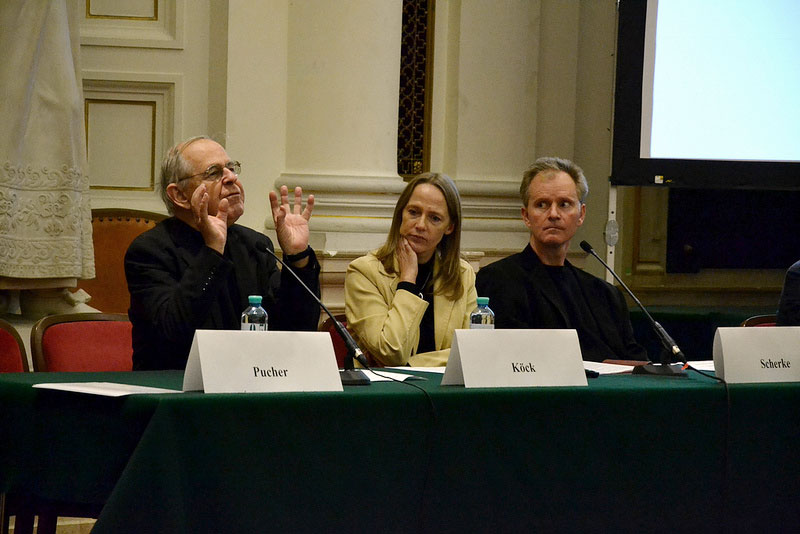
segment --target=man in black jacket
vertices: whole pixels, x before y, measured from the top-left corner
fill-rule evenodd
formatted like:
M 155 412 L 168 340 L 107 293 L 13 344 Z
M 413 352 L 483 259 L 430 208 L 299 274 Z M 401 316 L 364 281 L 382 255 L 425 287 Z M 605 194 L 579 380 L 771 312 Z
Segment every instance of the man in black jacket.
M 797 261 L 787 270 L 780 298 L 776 321 L 777 326 L 796 326 L 800 325 L 800 261 Z
M 163 161 L 161 175 L 161 196 L 172 216 L 135 239 L 125 255 L 125 271 L 131 297 L 129 316 L 133 326 L 133 369 L 184 369 L 196 329 L 240 329 L 240 314 L 248 305 L 248 295 L 262 295 L 262 306 L 269 312 L 269 330 L 316 330 L 319 318 L 319 306 L 291 275 L 278 269 L 276 262 L 264 249 L 274 250 L 271 240 L 260 232 L 234 224 L 244 211 L 244 188 L 239 178 L 240 164 L 230 159 L 222 146 L 207 137 L 195 137 L 174 146 Z M 308 196 L 305 209 L 301 212 L 302 190 L 295 188 L 293 210 L 289 204 L 287 187 L 282 186 L 279 200 L 275 192 L 270 192 L 270 202 L 279 244 L 286 260 L 313 291 L 319 294 L 319 265 L 308 243 L 309 233 L 308 223 L 314 204 L 313 194 Z
M 523 206 L 521 210 L 522 218 L 530 232 L 530 242 L 523 251 L 482 268 L 477 274 L 476 285 L 479 296 L 490 298 L 490 306 L 496 314 L 496 328 L 573 328 L 577 331 L 584 361 L 616 359 L 648 360 L 646 352 L 635 340 L 626 304 L 622 293 L 614 286 L 571 265 L 566 258 L 570 241 L 584 221 L 586 210 L 585 202 L 589 187 L 581 169 L 570 161 L 557 158 L 540 158 L 524 174 L 520 190 Z

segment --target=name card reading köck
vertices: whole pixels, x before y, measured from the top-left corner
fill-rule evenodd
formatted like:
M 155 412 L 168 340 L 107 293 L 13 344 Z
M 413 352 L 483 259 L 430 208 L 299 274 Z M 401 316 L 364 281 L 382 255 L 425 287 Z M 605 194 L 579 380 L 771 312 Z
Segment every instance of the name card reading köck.
M 722 327 L 717 329 L 714 341 L 713 356 L 716 375 L 730 383 L 791 382 L 800 381 L 800 327 Z
M 319 391 L 343 391 L 330 336 L 327 332 L 241 331 L 215 330 L 197 330 L 194 337 L 184 377 L 183 391 L 203 390 L 208 393 Z
M 587 382 L 576 331 L 572 329 L 521 329 L 517 330 L 494 329 L 456 330 L 447 367 L 441 385 L 463 385 L 467 387 L 518 387 L 541 386 L 586 386 Z

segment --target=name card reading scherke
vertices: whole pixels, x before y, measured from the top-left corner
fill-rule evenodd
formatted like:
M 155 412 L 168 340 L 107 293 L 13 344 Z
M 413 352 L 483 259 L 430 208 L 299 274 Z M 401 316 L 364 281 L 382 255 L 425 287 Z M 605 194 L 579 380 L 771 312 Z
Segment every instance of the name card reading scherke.
M 800 327 L 720 327 L 715 334 L 713 353 L 715 374 L 729 383 L 794 382 L 800 381 Z

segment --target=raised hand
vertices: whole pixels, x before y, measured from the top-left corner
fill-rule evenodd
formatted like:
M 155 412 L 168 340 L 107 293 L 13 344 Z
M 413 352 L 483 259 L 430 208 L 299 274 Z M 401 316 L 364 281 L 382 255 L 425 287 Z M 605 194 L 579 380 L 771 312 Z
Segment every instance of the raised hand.
M 196 224 L 207 246 L 223 255 L 227 237 L 228 199 L 223 199 L 219 202 L 216 215 L 210 216 L 208 212 L 209 196 L 207 186 L 203 183 L 195 189 L 190 200 L 192 213 Z
M 290 208 L 288 196 L 288 188 L 284 184 L 280 189 L 280 204 L 276 192 L 270 191 L 269 196 L 273 219 L 279 244 L 284 253 L 288 255 L 297 254 L 303 251 L 308 247 L 309 237 L 309 227 L 308 222 L 314 207 L 314 195 L 308 195 L 305 209 L 301 213 L 302 201 L 302 188 L 297 186 L 294 190 L 294 206 Z

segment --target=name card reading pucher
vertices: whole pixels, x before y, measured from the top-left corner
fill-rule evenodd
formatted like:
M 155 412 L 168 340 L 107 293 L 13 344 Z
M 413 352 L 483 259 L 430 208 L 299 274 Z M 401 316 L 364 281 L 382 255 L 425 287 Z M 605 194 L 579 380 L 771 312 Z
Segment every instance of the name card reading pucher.
M 258 378 L 261 377 L 270 377 L 268 378 L 276 377 L 286 377 L 288 373 L 288 369 L 276 369 L 274 366 L 268 369 L 264 369 L 254 366 L 253 367 L 254 377 Z

